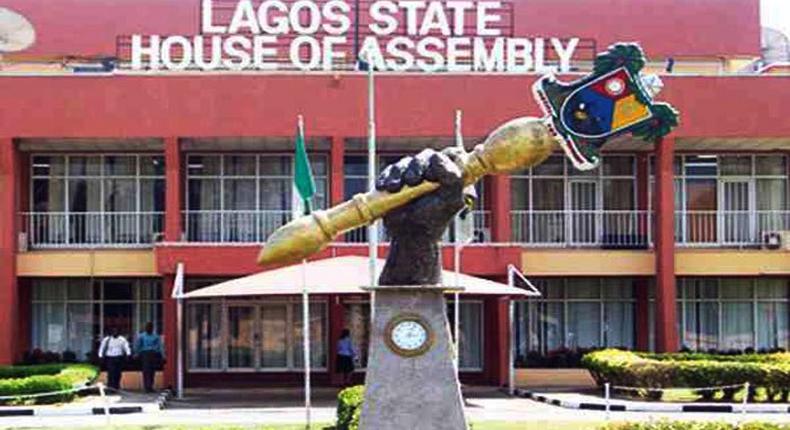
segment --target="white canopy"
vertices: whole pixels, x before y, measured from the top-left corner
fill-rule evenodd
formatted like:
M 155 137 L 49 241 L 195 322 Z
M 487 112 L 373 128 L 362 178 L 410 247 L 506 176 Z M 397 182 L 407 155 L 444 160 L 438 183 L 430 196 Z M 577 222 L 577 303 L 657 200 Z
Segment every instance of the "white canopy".
M 297 295 L 302 293 L 302 264 L 294 265 L 255 274 L 206 287 L 187 293 L 183 297 L 188 299 L 214 297 L 276 295 Z M 310 294 L 357 294 L 366 292 L 359 287 L 369 286 L 368 257 L 360 256 L 345 256 L 307 262 L 306 284 Z M 526 291 L 496 282 L 463 274 L 459 274 L 459 285 L 465 289 L 461 294 L 487 295 L 526 295 Z M 443 270 L 442 276 L 445 285 L 454 286 L 455 280 L 455 272 Z M 385 260 L 377 259 L 377 274 L 383 269 Z

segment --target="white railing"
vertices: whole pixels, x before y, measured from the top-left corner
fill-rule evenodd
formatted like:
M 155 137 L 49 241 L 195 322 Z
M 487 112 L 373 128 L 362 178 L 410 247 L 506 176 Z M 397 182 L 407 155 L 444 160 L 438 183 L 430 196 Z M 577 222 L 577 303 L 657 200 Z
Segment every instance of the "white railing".
M 595 246 L 617 248 L 645 248 L 652 242 L 651 223 L 648 211 L 623 211 L 582 210 L 578 211 L 511 211 L 511 223 L 513 242 L 534 246 L 562 247 L 569 246 Z
M 252 242 L 259 243 L 264 242 L 269 235 L 278 228 L 291 220 L 293 214 L 288 210 L 213 211 L 208 210 L 204 211 L 185 211 L 185 228 L 187 241 L 194 242 Z
M 762 244 L 763 234 L 772 231 L 790 230 L 790 211 L 677 211 L 675 215 L 675 228 L 676 242 L 682 246 L 756 246 Z
M 491 211 L 487 210 L 475 210 L 472 212 L 474 219 L 475 243 L 485 243 L 491 241 L 490 229 L 491 221 Z M 363 243 L 367 242 L 367 228 L 359 228 L 346 233 L 343 240 L 348 243 Z M 442 243 L 451 243 L 453 237 L 451 232 L 452 226 L 443 234 Z M 389 239 L 382 225 L 379 230 L 379 242 L 384 243 L 389 241 Z
M 22 222 L 29 246 L 33 248 L 105 247 L 147 246 L 153 243 L 157 236 L 164 231 L 164 214 L 159 212 L 29 212 L 22 214 Z

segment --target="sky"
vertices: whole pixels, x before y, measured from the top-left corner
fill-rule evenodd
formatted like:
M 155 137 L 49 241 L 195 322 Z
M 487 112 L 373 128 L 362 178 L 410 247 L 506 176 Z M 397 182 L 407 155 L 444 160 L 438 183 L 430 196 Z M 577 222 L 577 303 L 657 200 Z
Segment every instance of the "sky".
M 780 30 L 790 37 L 790 0 L 761 0 L 761 5 L 762 25 Z

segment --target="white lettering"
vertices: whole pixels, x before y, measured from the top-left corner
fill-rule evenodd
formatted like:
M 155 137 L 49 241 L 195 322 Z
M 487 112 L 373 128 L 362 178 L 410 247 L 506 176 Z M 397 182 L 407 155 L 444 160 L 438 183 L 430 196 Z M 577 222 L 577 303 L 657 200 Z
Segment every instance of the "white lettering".
M 227 28 L 223 26 L 215 26 L 212 21 L 213 21 L 213 9 L 212 0 L 202 0 L 202 8 L 201 12 L 202 16 L 202 24 L 201 28 L 203 33 L 225 33 L 227 30 Z
M 323 61 L 323 69 L 327 71 L 332 70 L 335 60 L 342 61 L 345 57 L 345 51 L 335 51 L 335 45 L 341 45 L 347 42 L 345 37 L 331 36 L 323 37 L 323 53 L 322 57 Z
M 222 37 L 218 35 L 213 35 L 210 39 L 210 48 L 211 50 L 209 62 L 206 62 L 206 56 L 204 52 L 205 48 L 203 36 L 195 36 L 194 41 L 194 62 L 201 70 L 211 70 L 216 69 L 220 65 L 222 58 Z
M 230 57 L 235 57 L 236 61 L 232 58 L 227 58 L 223 59 L 223 65 L 229 69 L 234 70 L 242 70 L 248 68 L 251 62 L 251 57 L 249 51 L 251 48 L 251 40 L 247 37 L 239 35 L 235 35 L 224 40 L 223 44 L 223 48 L 226 54 Z
M 504 71 L 504 53 L 505 39 L 500 37 L 495 39 L 489 54 L 485 39 L 479 38 L 474 38 L 473 59 L 473 69 L 477 71 L 493 71 L 500 72 Z
M 482 1 L 477 4 L 477 23 L 476 27 L 477 31 L 477 36 L 501 36 L 501 30 L 497 28 L 488 28 L 488 24 L 499 22 L 501 19 L 500 15 L 491 13 L 489 11 L 501 8 L 501 3 L 498 1 Z
M 426 37 L 419 41 L 416 49 L 419 56 L 423 58 L 418 58 L 416 62 L 417 66 L 422 70 L 426 72 L 434 72 L 444 67 L 444 58 L 441 53 L 436 51 L 444 48 L 444 44 L 442 40 L 436 37 Z M 432 44 L 437 50 L 430 50 L 428 49 Z M 431 62 L 427 62 L 424 58 L 430 59 L 434 60 Z
M 267 62 L 265 57 L 276 57 L 277 53 L 277 48 L 274 46 L 265 46 L 268 45 L 276 45 L 277 41 L 277 36 L 271 35 L 262 35 L 260 36 L 256 36 L 253 41 L 253 64 L 256 69 L 261 70 L 275 70 L 279 67 L 276 62 Z
M 254 34 L 260 34 L 260 29 L 256 17 L 256 13 L 250 0 L 240 0 L 235 9 L 228 31 L 231 34 L 238 33 L 240 29 L 245 28 Z
M 289 27 L 287 15 L 287 6 L 281 0 L 269 0 L 261 3 L 257 12 L 259 24 L 262 31 L 268 34 L 284 34 L 289 31 Z M 272 17 L 271 18 L 271 25 L 269 9 L 275 9 L 281 13 Z
M 509 39 L 507 45 L 507 71 L 513 73 L 526 73 L 532 68 L 532 57 L 531 53 L 532 49 L 532 44 L 528 39 L 518 38 Z M 519 61 L 520 58 L 523 61 Z
M 307 35 L 316 33 L 320 26 L 321 22 L 321 12 L 315 2 L 308 0 L 298 0 L 292 4 L 289 15 L 292 29 L 297 33 Z M 308 14 L 308 23 L 306 26 L 302 24 L 301 19 L 302 10 L 307 10 Z
M 469 50 L 471 43 L 469 37 L 447 38 L 447 70 L 455 72 L 471 71 L 471 66 L 470 62 L 471 58 L 471 54 Z M 458 60 L 465 60 L 463 63 Z
M 164 39 L 161 46 L 161 56 L 164 67 L 170 70 L 183 70 L 187 68 L 192 61 L 192 49 L 190 41 L 185 36 L 171 36 Z M 174 48 L 179 49 L 178 53 L 173 52 Z M 174 59 L 174 54 L 176 54 L 176 58 Z
M 431 31 L 438 30 L 443 36 L 450 36 L 450 30 L 446 14 L 442 3 L 438 2 L 431 2 L 428 6 L 419 31 L 419 35 L 427 35 L 431 33 Z
M 414 66 L 414 56 L 411 51 L 415 46 L 412 40 L 403 36 L 399 36 L 391 39 L 387 44 L 387 51 L 391 56 L 403 61 L 398 61 L 394 59 L 387 59 L 386 62 L 389 69 L 395 71 L 406 71 L 410 69 Z M 403 45 L 406 49 L 401 49 L 398 45 Z
M 378 70 L 385 70 L 386 65 L 382 54 L 379 45 L 377 38 L 373 36 L 367 36 L 363 41 L 360 51 L 360 59 L 368 63 L 369 67 L 373 67 Z
M 149 36 L 149 46 L 145 48 L 142 44 L 143 35 L 132 35 L 132 46 L 131 50 L 132 54 L 131 63 L 132 70 L 141 70 L 143 66 L 143 60 L 142 58 L 144 55 L 149 57 L 148 67 L 153 70 L 159 69 L 160 61 L 160 36 L 156 35 Z
M 308 71 L 317 67 L 321 59 L 320 56 L 321 48 L 317 40 L 310 36 L 300 36 L 294 39 L 290 47 L 290 59 L 292 64 L 303 71 Z M 301 57 L 300 52 L 302 45 L 307 45 L 308 49 L 307 62 L 305 63 Z
M 470 10 L 474 7 L 474 3 L 470 1 L 449 1 L 445 4 L 447 8 L 452 10 L 453 20 L 453 35 L 460 36 L 465 34 L 466 12 Z
M 569 39 L 567 46 L 563 47 L 560 39 L 556 38 L 551 38 L 551 42 L 554 50 L 557 54 L 560 60 L 560 72 L 566 72 L 570 71 L 570 62 L 579 40 L 578 38 L 573 38 Z
M 390 34 L 395 31 L 398 25 L 397 19 L 393 16 L 397 11 L 397 5 L 392 1 L 385 0 L 373 3 L 370 10 L 371 18 L 375 21 L 369 24 L 369 29 L 375 34 L 379 36 L 385 36 Z
M 417 13 L 419 9 L 425 8 L 425 2 L 417 0 L 401 0 L 399 3 L 400 8 L 404 10 L 405 14 L 407 33 L 409 35 L 417 35 Z
M 331 35 L 341 35 L 347 32 L 351 25 L 348 15 L 350 8 L 349 4 L 344 1 L 338 0 L 329 0 L 322 8 L 324 17 L 328 22 L 323 23 L 323 30 Z M 331 25 L 336 22 L 337 26 Z

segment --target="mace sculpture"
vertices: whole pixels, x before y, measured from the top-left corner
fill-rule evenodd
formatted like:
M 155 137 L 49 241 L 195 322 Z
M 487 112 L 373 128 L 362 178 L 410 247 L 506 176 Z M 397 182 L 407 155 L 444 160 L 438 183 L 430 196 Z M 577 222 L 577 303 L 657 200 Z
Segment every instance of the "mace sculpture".
M 351 200 L 324 211 L 315 211 L 280 228 L 270 236 L 259 255 L 258 262 L 263 265 L 297 262 L 323 249 L 338 235 L 382 218 L 391 241 L 386 263 L 376 288 L 375 316 L 372 325 L 364 404 L 360 424 L 363 430 L 416 429 L 467 429 L 446 311 L 445 292 L 458 290 L 442 285 L 439 240 L 456 213 L 464 207 L 467 197 L 463 190 L 488 174 L 505 173 L 535 166 L 543 162 L 559 145 L 577 169 L 588 170 L 599 165 L 601 147 L 611 137 L 628 132 L 644 140 L 656 142 L 678 124 L 677 113 L 670 105 L 652 101 L 662 85 L 659 78 L 640 74 L 646 59 L 637 44 L 616 44 L 596 57 L 593 73 L 571 83 L 560 82 L 550 75 L 538 79 L 531 89 L 544 114 L 544 118 L 522 117 L 503 123 L 469 153 L 454 147 L 440 151 L 426 150 L 386 167 L 377 178 L 375 191 L 357 195 Z

